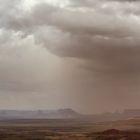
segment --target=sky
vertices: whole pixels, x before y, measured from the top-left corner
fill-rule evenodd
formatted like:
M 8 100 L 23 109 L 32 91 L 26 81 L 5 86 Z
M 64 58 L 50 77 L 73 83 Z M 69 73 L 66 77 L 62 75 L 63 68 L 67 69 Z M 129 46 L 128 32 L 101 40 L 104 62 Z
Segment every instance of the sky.
M 140 0 L 11 0 L 0 0 L 0 109 L 17 109 L 21 110 L 34 109 L 50 109 L 71 108 L 79 112 L 86 113 L 97 113 L 121 110 L 129 108 L 133 109 L 140 108 L 140 51 Z

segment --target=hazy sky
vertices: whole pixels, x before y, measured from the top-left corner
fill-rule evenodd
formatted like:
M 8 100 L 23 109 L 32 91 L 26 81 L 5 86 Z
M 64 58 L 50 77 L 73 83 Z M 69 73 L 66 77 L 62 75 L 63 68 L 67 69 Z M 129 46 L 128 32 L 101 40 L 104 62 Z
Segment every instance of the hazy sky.
M 140 108 L 140 24 L 140 4 L 139 0 L 0 0 L 0 109 L 47 109 L 72 108 L 78 111 L 88 113 L 93 113 L 120 110 L 127 108 Z

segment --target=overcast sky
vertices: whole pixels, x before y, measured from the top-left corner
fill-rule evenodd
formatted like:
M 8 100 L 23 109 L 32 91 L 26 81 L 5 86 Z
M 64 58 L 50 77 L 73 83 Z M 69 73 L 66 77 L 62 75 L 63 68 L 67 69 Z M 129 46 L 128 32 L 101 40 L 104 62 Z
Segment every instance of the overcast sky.
M 122 110 L 126 108 L 140 108 L 140 22 L 140 4 L 139 0 L 0 0 L 0 109 L 47 109 L 72 108 L 80 112 L 87 113 L 97 113 L 109 111 Z

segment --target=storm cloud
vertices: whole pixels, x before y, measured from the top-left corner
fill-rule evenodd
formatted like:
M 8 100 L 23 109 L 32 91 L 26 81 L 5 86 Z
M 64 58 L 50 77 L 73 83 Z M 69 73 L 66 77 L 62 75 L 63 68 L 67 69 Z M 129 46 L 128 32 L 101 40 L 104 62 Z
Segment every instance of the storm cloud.
M 11 104 L 1 102 L 1 108 L 11 106 L 16 109 L 13 97 L 22 100 L 22 106 L 18 105 L 19 108 L 33 108 L 60 108 L 71 107 L 84 112 L 94 112 L 111 111 L 116 109 L 133 108 L 139 108 L 140 105 L 138 101 L 139 96 L 140 68 L 140 15 L 140 2 L 137 0 L 126 0 L 122 1 L 118 0 L 55 0 L 51 1 L 47 0 L 43 0 L 39 2 L 35 0 L 16 0 L 12 1 L 8 0 L 4 1 L 0 0 L 0 73 L 0 86 L 1 100 L 6 99 L 11 101 Z M 130 106 L 129 102 L 133 102 Z

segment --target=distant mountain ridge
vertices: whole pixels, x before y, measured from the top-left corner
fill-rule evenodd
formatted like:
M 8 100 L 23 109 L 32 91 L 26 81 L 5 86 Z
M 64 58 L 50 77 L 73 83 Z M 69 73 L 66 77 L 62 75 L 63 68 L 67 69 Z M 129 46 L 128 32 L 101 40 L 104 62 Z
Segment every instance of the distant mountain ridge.
M 124 111 L 120 113 L 116 112 L 112 113 L 110 112 L 99 114 L 90 115 L 86 116 L 89 120 L 92 120 L 96 122 L 112 121 L 120 120 L 124 120 L 134 118 L 140 118 L 140 109 L 125 109 Z
M 75 111 L 71 109 L 61 109 L 57 110 L 0 110 L 0 119 L 13 119 L 11 118 L 16 119 L 31 119 L 29 118 L 34 119 L 59 119 L 63 118 L 61 119 L 66 118 L 77 118 L 83 115 L 79 113 L 78 113 Z
M 98 122 L 111 121 L 121 120 L 135 118 L 140 118 L 140 109 L 129 109 L 125 110 L 121 113 L 113 113 L 107 112 L 109 113 L 95 114 L 90 114 L 92 115 L 85 114 L 81 114 L 77 112 L 72 109 L 68 108 L 64 109 L 52 110 L 0 110 L 0 119 L 79 119 L 90 120 L 94 122 Z

